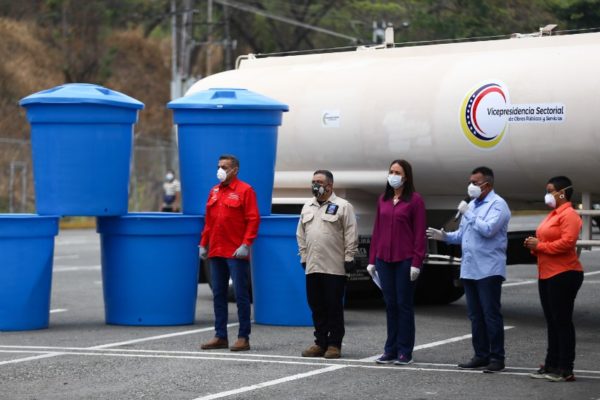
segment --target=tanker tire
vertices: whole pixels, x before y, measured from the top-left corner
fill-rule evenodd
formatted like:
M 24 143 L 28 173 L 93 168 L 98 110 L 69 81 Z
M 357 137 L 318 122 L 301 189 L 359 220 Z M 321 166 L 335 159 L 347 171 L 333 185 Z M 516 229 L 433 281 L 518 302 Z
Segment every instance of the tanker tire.
M 206 281 L 211 289 L 212 291 L 212 286 L 210 269 L 207 262 L 201 260 L 201 267 Z M 236 302 L 235 296 L 235 292 L 232 285 L 230 280 L 228 291 L 228 302 Z M 250 302 L 253 302 L 252 284 L 251 275 L 250 278 Z
M 415 294 L 415 303 L 425 305 L 438 305 L 451 303 L 461 298 L 464 294 L 464 288 L 459 284 L 456 267 L 431 265 L 424 264 L 420 275 L 418 279 Z

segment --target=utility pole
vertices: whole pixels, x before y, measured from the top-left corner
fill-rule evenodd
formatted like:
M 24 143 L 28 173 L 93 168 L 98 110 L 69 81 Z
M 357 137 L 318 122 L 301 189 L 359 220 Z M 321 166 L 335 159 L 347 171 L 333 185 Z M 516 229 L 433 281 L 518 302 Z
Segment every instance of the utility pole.
M 207 25 L 208 31 L 206 47 L 206 71 L 205 75 L 208 76 L 212 74 L 212 65 L 211 67 L 212 59 L 212 44 L 213 40 L 212 36 L 213 30 L 213 0 L 207 0 Z

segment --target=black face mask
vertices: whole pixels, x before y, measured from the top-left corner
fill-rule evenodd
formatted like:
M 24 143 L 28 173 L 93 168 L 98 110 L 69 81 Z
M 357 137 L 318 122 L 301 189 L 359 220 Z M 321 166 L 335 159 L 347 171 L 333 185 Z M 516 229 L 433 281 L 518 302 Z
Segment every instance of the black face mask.
M 312 192 L 315 197 L 320 197 L 326 192 L 325 187 L 324 185 L 321 185 L 317 183 L 313 184 L 312 185 Z

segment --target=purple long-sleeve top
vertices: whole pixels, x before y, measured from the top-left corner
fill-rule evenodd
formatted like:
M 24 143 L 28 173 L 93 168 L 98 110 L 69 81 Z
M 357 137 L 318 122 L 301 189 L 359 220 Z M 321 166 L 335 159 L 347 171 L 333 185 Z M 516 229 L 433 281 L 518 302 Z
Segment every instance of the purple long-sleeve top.
M 411 266 L 421 267 L 425 256 L 426 248 L 426 217 L 424 201 L 420 194 L 414 192 L 409 201 L 400 200 L 395 206 L 392 199 L 384 200 L 383 195 L 378 198 L 377 211 L 370 246 L 369 263 L 374 265 L 376 257 L 386 262 L 397 262 L 412 258 Z

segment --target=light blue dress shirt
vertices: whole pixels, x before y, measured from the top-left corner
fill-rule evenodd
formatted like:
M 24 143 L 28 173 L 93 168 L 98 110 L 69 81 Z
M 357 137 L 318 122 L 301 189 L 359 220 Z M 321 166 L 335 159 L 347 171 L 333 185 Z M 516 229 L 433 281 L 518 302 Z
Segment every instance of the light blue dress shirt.
M 461 278 L 478 280 L 491 276 L 499 275 L 505 279 L 506 269 L 507 229 L 511 214 L 506 202 L 492 190 L 482 201 L 474 200 L 469 203 L 468 209 L 462 217 L 458 230 L 447 233 L 446 242 L 453 244 L 462 244 Z

